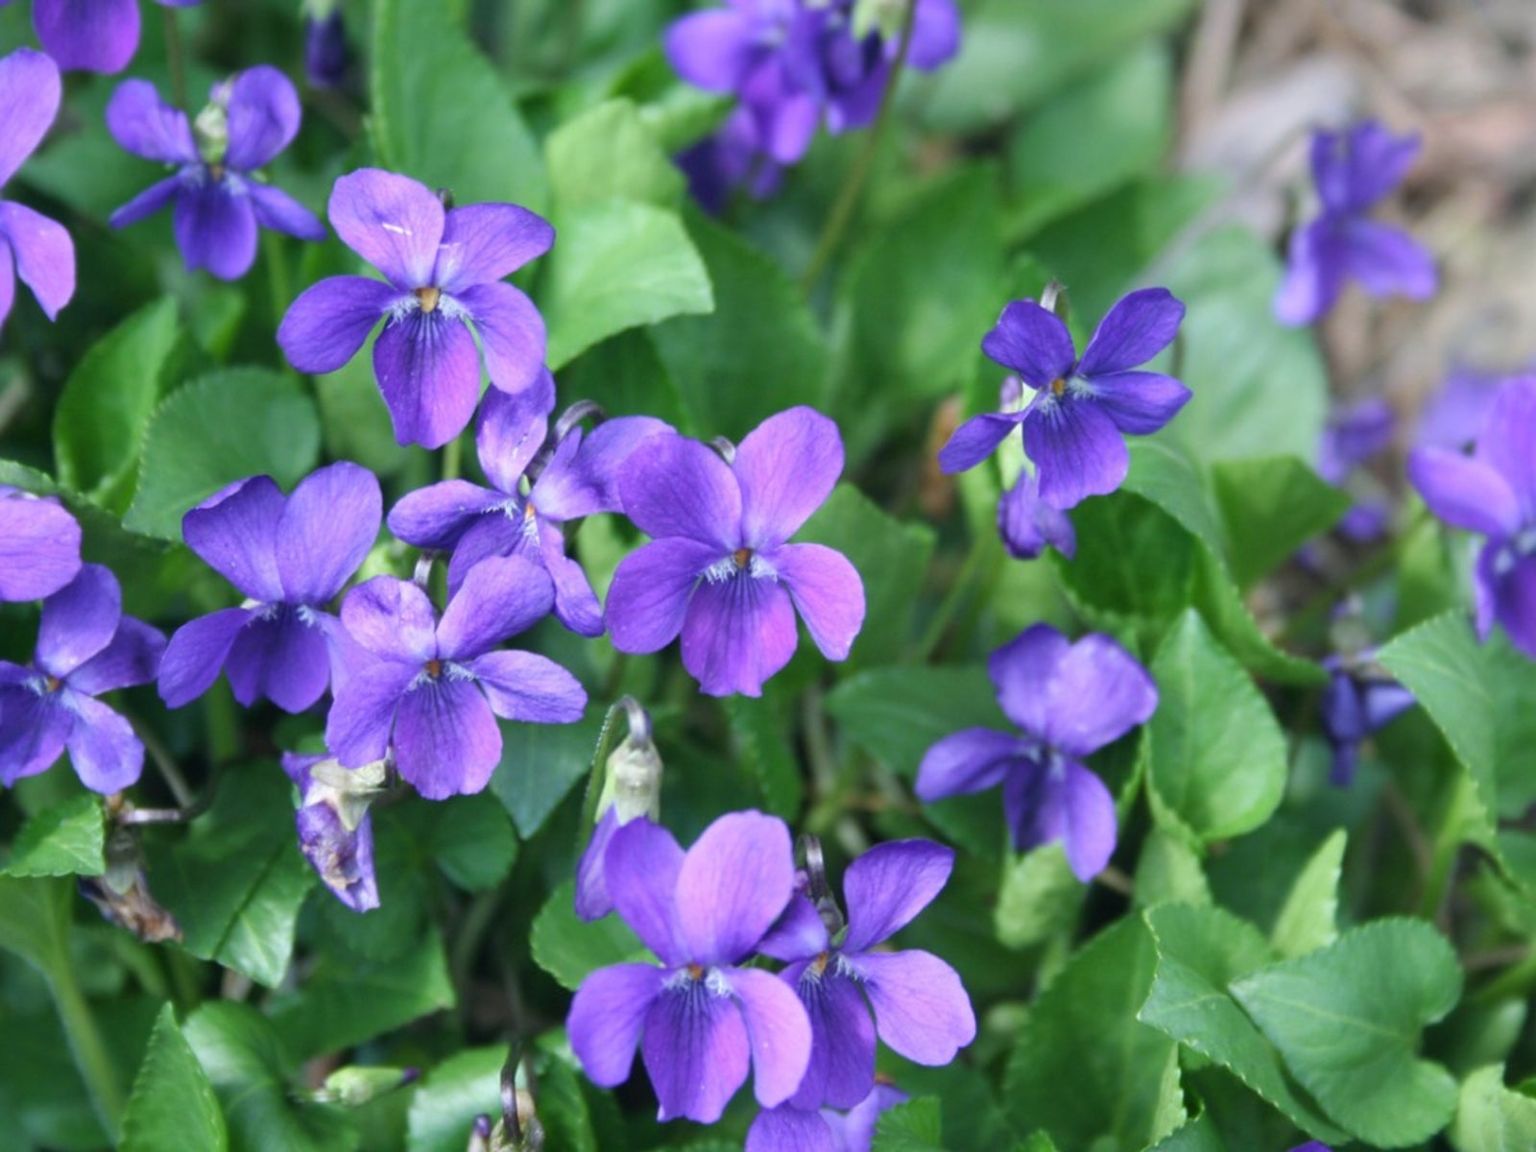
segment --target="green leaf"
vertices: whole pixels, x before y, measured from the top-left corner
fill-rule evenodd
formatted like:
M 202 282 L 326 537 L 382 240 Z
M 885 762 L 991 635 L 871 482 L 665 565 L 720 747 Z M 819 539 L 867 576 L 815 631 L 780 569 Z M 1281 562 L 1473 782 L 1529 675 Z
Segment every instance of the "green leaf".
M 546 1052 L 538 1053 L 535 1063 L 538 1117 L 545 1130 L 547 1148 L 567 1149 L 571 1152 L 600 1152 L 602 1145 L 583 1091 L 581 1075 L 564 1060 Z
M 1230 1070 L 1243 1084 L 1310 1134 L 1327 1142 L 1343 1136 L 1294 1090 L 1283 1070 L 1278 1054 L 1227 992 L 1229 984 L 1270 964 L 1271 953 L 1259 930 L 1219 908 L 1166 905 L 1144 913 L 1156 943 L 1157 963 L 1153 983 L 1138 1018 L 1194 1051 Z
M 1298 957 L 1333 943 L 1337 937 L 1338 888 L 1347 838 L 1346 830 L 1338 829 L 1329 836 L 1311 857 L 1297 877 L 1276 920 L 1270 939 L 1275 951 L 1283 958 Z
M 858 673 L 838 685 L 826 698 L 826 707 L 846 736 L 891 770 L 909 778 L 914 776 L 924 754 L 939 739 L 970 726 L 986 726 L 1001 729 L 1009 727 L 996 703 L 995 691 L 984 667 L 889 667 Z
M 1151 1148 L 1147 1152 L 1229 1152 L 1219 1127 L 1208 1114 L 1201 1114 L 1181 1126 Z
M 1473 1072 L 1461 1085 L 1457 1113 L 1448 1135 L 1458 1152 L 1523 1152 L 1536 1147 L 1536 1100 L 1529 1095 L 1506 1088 L 1503 1065 L 1492 1065 Z
M 165 378 L 179 334 L 175 302 L 164 298 L 130 316 L 87 350 L 66 382 L 54 414 L 53 438 L 60 482 L 119 513 L 132 489 L 131 479 L 143 442 L 145 428 L 168 382 Z
M 0 947 L 21 957 L 46 976 L 59 966 L 68 963 L 67 942 L 73 893 L 72 885 L 58 879 L 0 877 Z
M 1155 957 L 1151 934 L 1141 921 L 1130 917 L 1101 932 L 1075 954 L 1029 1009 L 1006 1069 L 1001 1100 L 1016 1131 L 1043 1129 L 1067 1152 L 1097 1147 L 1141 1149 L 1165 1133 L 1156 1130 L 1163 1078 L 1177 1055 L 1173 1041 L 1135 1018 L 1151 983 Z M 1070 1068 L 1071 1091 L 1063 1090 L 1063 1073 Z
M 493 795 L 483 794 L 457 797 L 431 805 L 433 818 L 426 849 L 451 881 L 466 891 L 479 892 L 495 887 L 509 874 L 517 857 L 518 842 L 508 813 Z
M 476 1117 L 482 1114 L 497 1115 L 500 1107 L 499 1083 L 501 1070 L 507 1058 L 507 1050 L 499 1046 L 461 1050 L 430 1071 L 414 1095 L 409 1109 L 407 1145 L 409 1152 L 464 1152 Z
M 1233 574 L 1240 586 L 1247 587 L 1289 557 L 1304 543 L 1329 528 L 1348 510 L 1351 501 L 1345 493 L 1322 480 L 1311 468 L 1293 455 L 1217 461 L 1212 468 L 1213 487 L 1231 545 L 1228 555 Z
M 1164 903 L 1185 903 L 1195 905 L 1208 905 L 1212 903 L 1212 895 L 1198 855 L 1184 837 L 1154 826 L 1143 843 L 1135 876 L 1135 900 L 1140 907 L 1151 907 Z
M 534 961 L 566 989 L 574 991 L 591 972 L 599 968 L 640 958 L 646 955 L 644 946 L 624 922 L 614 915 L 589 923 L 578 918 L 574 909 L 575 881 L 567 880 L 554 890 L 534 921 L 529 942 Z
M 502 758 L 492 778 L 491 789 L 510 814 L 522 839 L 531 838 L 570 791 L 588 774 L 601 727 L 601 716 L 568 725 L 501 723 L 503 739 Z
M 321 417 L 326 451 L 328 457 L 353 461 L 382 476 L 393 476 L 402 472 L 411 462 L 417 449 L 396 442 L 388 409 L 382 401 L 370 356 L 358 355 L 337 371 L 313 377 Z
M 550 337 L 547 355 L 550 370 L 558 370 L 584 350 L 617 333 L 677 316 L 710 312 L 715 307 L 708 272 L 677 214 L 629 199 L 584 203 L 556 217 L 559 239 L 545 264 L 540 301 Z
M 1453 948 L 1431 925 L 1417 920 L 1388 919 L 1353 930 L 1328 947 L 1260 971 L 1231 985 L 1232 994 L 1280 1051 L 1288 1068 L 1335 1122 L 1366 1143 L 1398 1148 L 1426 1140 L 1450 1121 L 1456 1105 L 1457 1083 L 1440 1065 L 1415 1058 L 1421 1028 L 1444 1018 L 1460 999 L 1462 974 Z
M 225 1122 L 209 1078 L 178 1026 L 171 1006 L 165 1005 L 158 1016 L 122 1122 L 121 1152 L 223 1152 L 229 1146 Z
M 1203 544 L 1210 554 L 1219 559 L 1226 556 L 1230 547 L 1225 527 L 1218 517 L 1213 501 L 1195 463 L 1176 446 L 1155 438 L 1129 441 L 1130 465 L 1124 487 L 1154 503 Z
M 210 1081 L 227 1121 L 231 1152 L 351 1152 L 358 1147 L 358 1136 L 347 1116 L 332 1107 L 301 1102 L 289 1086 L 293 1063 L 271 1023 L 250 1005 L 228 1001 L 207 1002 L 186 1021 L 182 1032 Z
M 105 826 L 100 797 L 87 792 L 45 809 L 27 822 L 18 834 L 4 871 L 11 876 L 60 876 L 67 875 L 100 876 L 105 870 Z
M 450 189 L 460 204 L 488 201 L 513 202 L 543 213 L 550 193 L 539 148 L 491 64 L 475 48 L 456 21 L 445 18 L 440 6 L 407 0 L 382 0 L 375 6 L 369 83 L 371 99 L 370 137 L 381 165 L 435 187 Z
M 1072 874 L 1060 842 L 1052 842 L 1006 861 L 994 913 L 997 938 L 1007 948 L 1024 949 L 1044 942 L 1070 929 L 1085 899 L 1087 888 Z
M 789 739 L 790 723 L 784 712 L 783 694 L 769 684 L 760 698 L 733 696 L 723 702 L 730 724 L 736 758 L 757 778 L 762 791 L 766 810 L 791 822 L 796 820 L 804 800 L 804 782 L 797 754 Z
M 943 1152 L 940 1101 L 931 1097 L 922 1097 L 909 1100 L 884 1111 L 877 1118 L 871 1152 Z
M 139 486 L 123 522 L 130 531 L 176 541 L 181 540 L 181 520 L 186 512 L 228 484 L 254 475 L 269 474 L 285 489 L 296 483 L 318 463 L 320 427 L 315 405 L 294 380 L 263 369 L 237 368 L 208 374 L 176 391 L 153 413 L 146 435 Z
M 706 267 L 713 294 L 714 309 L 709 316 L 680 316 L 658 325 L 650 334 L 666 371 L 680 395 L 693 432 L 705 437 L 720 435 L 739 439 L 772 414 L 799 404 L 822 407 L 830 368 L 827 345 L 800 291 L 778 265 L 718 223 L 694 211 L 687 218 L 689 232 Z
M 1158 707 L 1145 729 L 1143 749 L 1156 812 L 1159 806 L 1176 817 L 1177 824 L 1208 842 L 1238 836 L 1263 824 L 1280 805 L 1286 781 L 1286 751 L 1284 738 L 1265 699 L 1239 664 L 1216 642 L 1197 613 L 1190 610 L 1169 633 L 1150 668 L 1159 688 Z
M 687 186 L 684 178 L 629 100 L 612 100 L 596 106 L 557 127 L 544 142 L 552 196 L 562 210 L 585 203 L 616 199 L 633 200 L 676 209 Z

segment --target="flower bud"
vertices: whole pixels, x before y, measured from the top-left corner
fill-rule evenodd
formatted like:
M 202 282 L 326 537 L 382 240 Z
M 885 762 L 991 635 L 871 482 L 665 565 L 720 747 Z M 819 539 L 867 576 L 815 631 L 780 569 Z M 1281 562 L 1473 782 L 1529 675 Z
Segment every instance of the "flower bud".
M 226 82 L 215 86 L 210 101 L 197 115 L 193 124 L 193 131 L 199 154 L 210 168 L 216 168 L 223 164 L 228 148 L 228 103 L 231 86 Z
M 419 1078 L 419 1070 L 414 1068 L 364 1067 L 347 1066 L 336 1070 L 329 1075 L 315 1094 L 316 1102 L 333 1103 L 348 1107 L 360 1107 L 388 1093 L 410 1084 Z
M 333 758 L 284 754 L 283 766 L 300 790 L 301 798 L 296 820 L 300 849 L 327 887 L 348 907 L 360 913 L 380 906 L 373 861 L 373 839 L 368 807 L 385 786 L 387 764 L 382 760 L 356 769 L 345 769 Z

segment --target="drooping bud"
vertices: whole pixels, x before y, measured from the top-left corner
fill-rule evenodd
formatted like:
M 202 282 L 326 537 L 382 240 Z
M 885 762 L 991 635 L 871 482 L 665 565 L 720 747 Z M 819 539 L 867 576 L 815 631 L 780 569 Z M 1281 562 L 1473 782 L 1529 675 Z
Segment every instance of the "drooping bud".
M 148 888 L 138 837 L 130 827 L 119 825 L 109 835 L 106 845 L 106 870 L 101 876 L 80 879 L 79 891 L 96 906 L 106 920 L 127 930 L 145 942 L 154 943 L 182 939 L 182 930 L 174 917 L 153 898 Z
M 854 37 L 860 40 L 871 33 L 892 39 L 900 36 L 906 17 L 907 6 L 914 0 L 857 0 L 853 11 L 852 27 Z
M 421 1073 L 416 1068 L 364 1067 L 347 1066 L 336 1070 L 328 1076 L 313 1097 L 317 1102 L 338 1104 L 347 1107 L 360 1107 L 388 1093 L 415 1082 Z
M 333 88 L 343 83 L 347 74 L 350 58 L 339 0 L 304 0 L 305 46 L 305 60 L 306 74 L 311 85 L 317 88 Z
M 284 754 L 283 767 L 300 790 L 301 800 L 295 817 L 300 849 L 321 879 L 339 900 L 354 911 L 363 912 L 380 906 L 373 860 L 373 841 L 369 805 L 383 791 L 387 775 L 387 762 L 381 761 L 355 769 L 345 769 L 333 758 Z
M 604 782 L 595 812 L 597 824 L 578 865 L 574 908 L 581 919 L 596 921 L 614 909 L 607 887 L 604 860 L 608 845 L 616 829 L 638 818 L 656 821 L 659 817 L 663 764 L 651 737 L 650 716 L 633 698 L 625 696 L 610 709 L 608 724 L 613 724 L 617 710 L 624 710 L 629 728 L 626 736 L 604 761 Z

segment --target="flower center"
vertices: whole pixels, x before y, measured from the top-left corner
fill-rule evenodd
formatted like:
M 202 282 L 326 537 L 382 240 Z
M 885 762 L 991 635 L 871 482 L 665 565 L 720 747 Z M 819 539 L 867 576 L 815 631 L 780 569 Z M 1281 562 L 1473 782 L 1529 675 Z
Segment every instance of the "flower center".
M 689 978 L 695 981 L 702 981 L 706 973 L 704 967 L 696 963 L 687 965 L 686 970 Z
M 753 554 L 751 549 L 747 548 L 740 548 L 733 553 L 732 559 L 736 567 L 740 570 L 747 570 L 750 564 Z
M 62 682 L 59 678 L 49 675 L 45 675 L 43 679 L 45 690 L 50 693 L 58 692 L 62 686 Z
M 816 957 L 812 962 L 810 966 L 811 971 L 818 977 L 823 975 L 828 965 L 830 956 L 828 952 L 823 952 Z
M 438 305 L 441 294 L 439 287 L 429 285 L 415 289 L 415 294 L 424 313 L 431 313 L 435 311 Z
M 1059 397 L 1065 393 L 1067 386 L 1066 378 L 1058 377 L 1051 382 L 1049 386 L 1052 394 Z
M 441 676 L 443 669 L 443 664 L 441 660 L 433 658 L 427 661 L 424 666 L 425 671 L 428 676 L 433 679 L 437 679 Z

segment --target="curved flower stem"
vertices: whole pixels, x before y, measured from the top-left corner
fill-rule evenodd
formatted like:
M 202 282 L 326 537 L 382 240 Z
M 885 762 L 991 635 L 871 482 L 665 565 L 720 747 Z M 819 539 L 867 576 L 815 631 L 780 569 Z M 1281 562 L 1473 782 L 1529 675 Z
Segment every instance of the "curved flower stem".
M 458 478 L 461 472 L 462 448 L 462 434 L 450 440 L 444 445 L 442 459 L 442 472 L 441 479 L 446 481 Z
M 907 61 L 915 18 L 916 0 L 906 0 L 897 52 L 879 104 L 875 121 L 826 222 L 810 261 L 801 280 L 802 290 L 807 296 L 813 291 L 828 261 L 840 242 L 860 201 L 879 149 L 894 100 L 894 95 Z
M 176 106 L 191 113 L 187 106 L 187 91 L 183 44 L 177 19 L 177 10 L 173 7 L 162 7 L 164 21 L 166 48 L 173 99 Z
M 110 1139 L 115 1142 L 125 1102 L 114 1062 L 68 959 L 49 967 L 48 981 L 71 1051 L 94 1104 L 94 1109 Z

